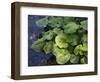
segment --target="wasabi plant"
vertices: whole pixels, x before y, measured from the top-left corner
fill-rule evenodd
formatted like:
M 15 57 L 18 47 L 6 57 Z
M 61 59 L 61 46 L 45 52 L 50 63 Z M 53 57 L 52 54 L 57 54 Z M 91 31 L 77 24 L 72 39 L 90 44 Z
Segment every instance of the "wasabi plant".
M 87 28 L 88 22 L 87 18 L 71 17 L 67 17 L 51 16 L 45 16 L 45 17 L 40 19 L 36 21 L 36 25 L 40 28 L 46 29 L 47 27 L 47 30 L 42 32 L 41 35 L 42 36 L 37 39 L 38 40 L 33 41 L 32 48 L 34 51 L 39 52 L 43 52 L 47 55 L 49 55 L 51 53 L 55 56 L 56 60 L 56 63 L 59 64 L 85 64 L 89 63 L 87 61 L 88 54 L 87 56 L 88 52 L 88 36 L 87 38 L 88 32 Z

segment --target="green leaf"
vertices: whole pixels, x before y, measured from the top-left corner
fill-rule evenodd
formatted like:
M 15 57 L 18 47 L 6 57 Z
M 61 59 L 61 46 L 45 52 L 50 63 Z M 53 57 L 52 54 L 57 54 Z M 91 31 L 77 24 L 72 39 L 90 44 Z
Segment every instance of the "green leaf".
M 82 55 L 83 54 L 81 50 L 82 46 L 81 44 L 77 46 L 76 46 L 74 50 L 75 55 L 79 55 L 78 54 Z
M 86 53 L 88 51 L 88 47 L 87 43 L 82 44 L 84 45 L 81 44 L 75 47 L 74 52 L 76 55 L 80 54 L 81 55 L 85 55 L 84 52 Z
M 36 20 L 36 25 L 43 28 L 47 26 L 48 22 L 48 17 L 47 16 L 43 18 L 42 18 L 37 21 Z
M 83 42 L 88 42 L 88 35 L 86 34 L 84 34 L 81 40 Z
M 74 22 L 69 22 L 68 24 L 64 25 L 63 29 L 64 27 L 64 32 L 68 34 L 69 33 L 75 33 L 76 31 L 79 27 L 79 25 Z
M 88 44 L 87 43 L 83 43 L 83 45 L 81 49 L 80 50 L 85 52 L 88 51 Z
M 53 30 L 48 30 L 50 31 L 44 32 L 43 31 L 42 35 L 45 40 L 52 40 L 55 35 L 52 31 Z
M 50 42 L 46 42 L 46 44 L 45 44 L 43 49 L 46 54 L 50 53 L 51 51 L 52 53 L 53 46 L 53 42 L 51 40 Z
M 64 64 L 68 62 L 70 58 L 70 54 L 65 54 L 67 55 L 60 55 L 56 56 L 56 60 L 58 64 Z
M 68 62 L 70 58 L 70 54 L 67 49 L 61 49 L 55 44 L 54 43 L 53 52 L 53 53 L 56 57 L 56 62 L 59 64 L 64 64 Z
M 63 17 L 63 21 L 64 25 L 69 23 L 70 22 L 75 22 L 74 19 L 74 17 Z
M 62 32 L 64 31 L 59 28 L 54 28 L 53 31 L 53 33 L 58 34 L 56 35 L 61 34 L 64 33 Z
M 73 46 L 77 45 L 78 43 L 78 39 L 79 39 L 78 35 L 74 34 L 68 34 L 66 36 L 67 38 L 67 42 L 71 44 Z
M 56 27 L 57 28 L 62 26 L 63 22 L 63 21 L 62 17 L 51 16 L 50 18 L 49 16 L 49 21 L 48 26 L 52 27 L 50 28 L 55 28 Z
M 73 54 L 72 56 L 71 54 L 70 62 L 74 64 L 78 63 L 79 61 L 79 56 L 77 56 Z
M 67 48 L 68 46 L 67 39 L 65 35 L 63 34 L 61 34 L 55 37 L 55 41 L 58 47 L 61 48 Z
M 87 29 L 88 27 L 88 20 L 85 20 L 81 22 L 81 27 L 85 30 L 89 30 Z
M 40 39 L 36 40 L 38 41 L 33 42 L 32 47 L 32 49 L 36 51 L 37 52 L 38 52 L 42 51 L 43 47 L 45 44 L 44 39 L 42 38 Z
M 57 56 L 60 52 L 60 48 L 55 44 L 53 46 L 53 55 Z
M 83 64 L 87 64 L 87 59 L 88 58 L 84 57 L 82 58 L 81 58 L 80 62 Z

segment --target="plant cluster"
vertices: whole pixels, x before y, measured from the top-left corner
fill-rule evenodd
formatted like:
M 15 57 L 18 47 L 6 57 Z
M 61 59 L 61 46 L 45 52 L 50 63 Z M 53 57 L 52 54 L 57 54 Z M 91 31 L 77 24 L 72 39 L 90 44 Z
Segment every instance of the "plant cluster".
M 44 28 L 44 32 L 40 33 L 41 37 L 40 37 L 35 41 L 34 41 L 32 45 L 32 49 L 37 52 L 43 52 L 41 51 L 45 52 L 46 55 L 49 55 L 51 53 L 55 56 L 57 64 L 87 64 L 88 48 L 88 40 L 87 33 L 88 35 L 87 26 L 88 28 L 87 24 L 88 24 L 87 18 L 77 17 L 65 17 L 61 16 L 63 17 L 57 16 L 46 16 L 36 21 L 36 25 L 41 28 Z

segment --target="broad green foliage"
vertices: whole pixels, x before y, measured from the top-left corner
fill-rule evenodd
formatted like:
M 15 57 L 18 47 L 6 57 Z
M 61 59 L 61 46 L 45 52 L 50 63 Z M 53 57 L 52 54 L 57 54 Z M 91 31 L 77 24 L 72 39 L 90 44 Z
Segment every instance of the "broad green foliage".
M 61 48 L 67 48 L 68 46 L 66 35 L 62 34 L 59 34 L 59 35 L 55 37 L 55 41 L 58 47 Z
M 48 22 L 48 17 L 46 15 L 46 17 L 41 19 L 37 21 L 36 20 L 36 24 L 40 27 L 44 27 L 43 28 L 47 26 Z
M 84 53 L 88 51 L 88 48 L 87 43 L 83 43 L 83 45 L 81 45 L 81 44 L 75 47 L 74 52 L 76 55 L 86 55 Z
M 43 48 L 45 43 L 43 38 L 39 39 L 32 44 L 32 49 L 33 49 L 38 52 L 42 51 Z
M 73 54 L 72 53 L 70 60 L 71 63 L 78 63 L 79 61 L 79 56 L 77 56 Z
M 70 54 L 68 53 L 64 54 L 63 54 L 56 56 L 56 62 L 59 64 L 64 64 L 68 62 L 70 58 Z
M 55 34 L 51 31 L 53 30 L 49 30 L 49 31 L 42 33 L 43 38 L 46 40 L 52 40 Z
M 63 22 L 64 24 L 62 25 L 65 25 L 69 23 L 70 22 L 74 22 L 74 17 L 63 17 Z
M 43 49 L 46 54 L 50 53 L 51 51 L 52 53 L 53 46 L 53 42 L 51 40 L 50 42 L 46 42 L 46 44 L 45 44 Z
M 87 59 L 88 55 L 87 57 L 88 49 L 88 44 L 87 29 L 87 25 L 88 23 L 86 18 L 79 18 L 79 21 L 77 16 L 77 18 L 75 17 L 66 17 L 50 16 L 45 16 L 45 17 L 40 19 L 36 21 L 37 26 L 40 27 L 45 28 L 45 27 L 49 29 L 50 30 L 45 31 L 40 35 L 42 35 L 40 39 L 39 37 L 36 41 L 34 41 L 32 45 L 32 49 L 37 52 L 42 52 L 42 51 L 46 54 L 52 53 L 55 57 L 56 59 L 56 63 L 59 64 L 87 64 L 87 61 L 88 57 Z
M 81 27 L 85 30 L 87 30 L 88 25 L 88 21 L 86 20 L 85 20 L 81 22 Z
M 87 42 L 88 39 L 87 34 L 85 34 L 83 35 L 81 40 L 83 41 L 81 42 Z
M 50 26 L 52 28 L 58 27 L 57 28 L 62 26 L 63 21 L 62 18 L 63 17 L 49 17 L 48 26 Z
M 59 64 L 63 64 L 67 63 L 70 59 L 70 54 L 67 49 L 61 49 L 55 44 L 53 49 L 53 53 L 56 57 L 56 62 Z
M 66 36 L 67 38 L 67 42 L 71 44 L 73 46 L 77 45 L 78 43 L 78 39 L 79 39 L 78 35 L 74 34 L 68 34 Z
M 63 32 L 64 31 L 59 28 L 54 28 L 53 31 L 54 34 L 59 35 L 57 34 L 62 34 Z
M 75 33 L 78 28 L 79 30 L 79 25 L 74 22 L 68 22 L 68 24 L 64 25 L 63 29 L 64 27 L 64 32 L 67 33 Z
M 85 57 L 81 58 L 80 62 L 83 64 L 86 64 L 87 63 L 87 59 L 88 58 Z
M 83 45 L 81 49 L 81 51 L 87 52 L 86 51 L 88 50 L 88 46 L 87 43 L 83 43 Z

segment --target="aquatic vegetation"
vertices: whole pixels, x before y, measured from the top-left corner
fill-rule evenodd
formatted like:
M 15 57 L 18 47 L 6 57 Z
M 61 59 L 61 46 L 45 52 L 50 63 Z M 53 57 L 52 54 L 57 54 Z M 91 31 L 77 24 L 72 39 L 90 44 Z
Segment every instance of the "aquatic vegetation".
M 87 61 L 88 54 L 87 56 L 88 50 L 88 31 L 87 26 L 88 28 L 88 22 L 87 18 L 73 17 L 69 17 L 53 16 L 45 16 L 45 17 L 40 19 L 36 21 L 36 25 L 40 28 L 45 28 L 43 29 L 47 28 L 47 30 L 41 33 L 41 38 L 40 36 L 37 40 L 33 41 L 32 48 L 34 51 L 39 52 L 43 52 L 47 55 L 49 55 L 49 53 L 52 53 L 54 56 L 56 60 L 56 63 L 59 64 L 85 64 L 89 63 Z

